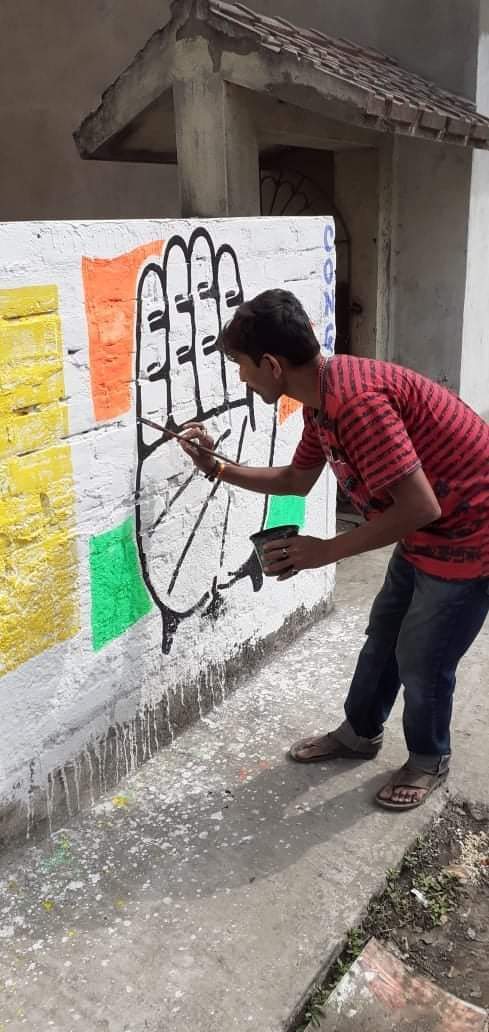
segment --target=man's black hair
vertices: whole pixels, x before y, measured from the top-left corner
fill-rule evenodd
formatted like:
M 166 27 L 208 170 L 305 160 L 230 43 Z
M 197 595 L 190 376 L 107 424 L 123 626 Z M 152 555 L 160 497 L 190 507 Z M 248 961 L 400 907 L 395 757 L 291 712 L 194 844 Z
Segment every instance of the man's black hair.
M 320 348 L 307 315 L 299 300 L 291 292 L 280 289 L 270 289 L 239 305 L 233 318 L 223 329 L 220 336 L 220 347 L 227 357 L 234 359 L 240 354 L 249 356 L 258 367 L 265 353 L 285 358 L 294 366 L 304 365 L 320 353 Z

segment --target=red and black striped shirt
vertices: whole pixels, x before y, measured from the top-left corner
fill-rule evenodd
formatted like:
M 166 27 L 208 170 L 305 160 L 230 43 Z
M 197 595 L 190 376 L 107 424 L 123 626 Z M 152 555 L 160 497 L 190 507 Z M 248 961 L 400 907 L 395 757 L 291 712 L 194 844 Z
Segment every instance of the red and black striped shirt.
M 304 431 L 293 460 L 299 468 L 310 469 L 329 461 L 343 492 L 368 520 L 393 504 L 388 488 L 421 467 L 434 490 L 442 511 L 441 517 L 431 525 L 408 536 L 402 542 L 406 558 L 419 569 L 441 578 L 462 580 L 489 576 L 489 426 L 451 391 L 413 371 L 391 363 L 340 355 L 328 360 L 321 372 L 321 411 L 304 407 Z

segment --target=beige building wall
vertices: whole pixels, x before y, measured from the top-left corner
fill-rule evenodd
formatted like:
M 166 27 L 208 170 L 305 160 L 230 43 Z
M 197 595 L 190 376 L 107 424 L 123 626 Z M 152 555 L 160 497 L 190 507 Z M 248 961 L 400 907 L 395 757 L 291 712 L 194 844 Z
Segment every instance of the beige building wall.
M 147 39 L 169 16 L 167 0 L 87 0 L 50 0 L 45 4 L 35 0 L 2 0 L 0 7 L 0 138 L 2 142 L 0 165 L 0 220 L 88 218 L 130 218 L 175 214 L 178 204 L 175 169 L 149 165 L 141 166 L 81 161 L 72 134 L 84 115 L 98 104 L 102 91 L 133 57 Z
M 391 253 L 391 319 L 388 358 L 416 369 L 456 390 L 460 388 L 460 377 L 466 271 L 468 218 L 471 184 L 472 151 L 464 148 L 432 145 L 429 141 L 395 138 L 393 150 L 393 199 Z
M 393 56 L 411 70 L 453 91 L 475 98 L 479 0 L 303 0 L 253 0 L 247 5 L 270 16 L 280 15 L 299 25 L 309 26 L 333 35 L 346 37 L 364 46 L 371 46 Z
M 169 0 L 91 0 L 83 4 L 76 0 L 51 0 L 47 5 L 31 0 L 2 0 L 0 15 L 0 131 L 3 149 L 0 167 L 0 220 L 71 218 L 128 218 L 179 214 L 177 179 L 175 167 L 81 162 L 71 135 L 88 111 L 97 106 L 103 90 L 131 60 L 152 33 L 169 19 Z M 280 15 L 298 24 L 314 27 L 333 35 L 342 35 L 385 50 L 414 70 L 469 96 L 475 96 L 478 13 L 479 0 L 367 0 L 304 0 L 249 0 L 249 6 L 269 15 Z

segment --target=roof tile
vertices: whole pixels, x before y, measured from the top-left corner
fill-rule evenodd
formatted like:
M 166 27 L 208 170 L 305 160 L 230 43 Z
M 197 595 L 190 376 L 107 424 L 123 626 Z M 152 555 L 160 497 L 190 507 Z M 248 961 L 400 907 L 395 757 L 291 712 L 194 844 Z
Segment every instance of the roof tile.
M 476 112 L 475 105 L 468 99 L 451 93 L 400 66 L 395 59 L 370 48 L 361 47 L 358 43 L 340 38 L 334 38 L 314 29 L 306 29 L 295 26 L 283 18 L 261 15 L 238 2 L 232 3 L 227 0 L 208 0 L 208 10 L 225 28 L 227 23 L 249 35 L 269 51 L 311 64 L 317 71 L 338 77 L 348 84 L 359 87 L 357 103 L 365 115 L 367 123 L 369 119 L 386 117 L 386 103 L 388 121 L 404 129 L 409 126 L 440 138 L 445 132 L 452 136 L 480 141 L 489 141 L 489 118 Z

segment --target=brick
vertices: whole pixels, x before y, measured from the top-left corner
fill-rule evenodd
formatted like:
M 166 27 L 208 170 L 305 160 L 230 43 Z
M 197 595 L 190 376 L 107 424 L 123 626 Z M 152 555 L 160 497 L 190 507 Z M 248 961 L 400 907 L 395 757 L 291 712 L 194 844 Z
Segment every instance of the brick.
M 432 982 L 411 974 L 403 963 L 372 939 L 330 996 L 324 1010 L 324 1016 L 319 1026 L 319 1032 L 389 1032 L 401 1028 L 407 1032 L 465 1032 L 487 1032 L 487 1016 L 486 1012 L 449 994 Z

